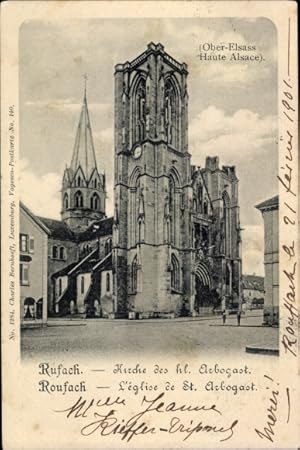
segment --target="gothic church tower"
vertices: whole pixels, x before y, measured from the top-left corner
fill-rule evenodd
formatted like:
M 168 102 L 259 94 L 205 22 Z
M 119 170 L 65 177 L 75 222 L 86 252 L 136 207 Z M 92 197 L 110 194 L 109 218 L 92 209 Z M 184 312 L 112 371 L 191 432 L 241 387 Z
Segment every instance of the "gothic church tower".
M 67 167 L 64 172 L 62 186 L 62 219 L 73 231 L 82 232 L 94 221 L 105 217 L 105 201 L 106 197 L 105 186 L 105 175 L 98 172 L 89 114 L 85 88 L 83 103 L 80 116 L 71 163 L 70 167 Z
M 114 224 L 115 310 L 118 315 L 125 315 L 129 312 L 136 313 L 143 317 L 152 317 L 169 314 L 179 314 L 182 308 L 189 310 L 193 291 L 191 281 L 192 259 L 190 220 L 190 210 L 192 196 L 190 158 L 188 151 L 188 120 L 187 67 L 185 63 L 179 63 L 166 53 L 162 45 L 150 43 L 145 52 L 131 62 L 116 65 L 115 70 L 115 213 Z

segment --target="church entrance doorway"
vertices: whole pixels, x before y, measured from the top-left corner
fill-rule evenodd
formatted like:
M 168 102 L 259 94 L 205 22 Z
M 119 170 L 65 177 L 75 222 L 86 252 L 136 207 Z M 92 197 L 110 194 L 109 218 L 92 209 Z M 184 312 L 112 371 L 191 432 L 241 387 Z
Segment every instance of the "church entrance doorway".
M 216 291 L 212 289 L 211 276 L 208 268 L 204 262 L 200 261 L 197 265 L 195 273 L 195 299 L 194 308 L 197 313 L 214 310 L 218 304 L 219 299 Z
M 195 310 L 199 313 L 201 309 L 201 308 L 205 307 L 210 306 L 210 291 L 209 286 L 204 284 L 203 280 L 198 276 L 196 274 L 195 285 Z

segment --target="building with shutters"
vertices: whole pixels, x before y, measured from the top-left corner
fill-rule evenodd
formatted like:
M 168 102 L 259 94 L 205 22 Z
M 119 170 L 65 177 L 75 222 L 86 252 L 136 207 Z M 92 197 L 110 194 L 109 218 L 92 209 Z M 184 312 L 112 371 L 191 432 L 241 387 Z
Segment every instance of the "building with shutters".
M 246 274 L 242 276 L 243 299 L 246 308 L 252 309 L 259 308 L 264 308 L 264 299 L 265 295 L 264 286 L 264 277 L 258 276 L 254 274 L 252 275 L 246 275 Z
M 20 316 L 21 326 L 25 327 L 29 325 L 44 325 L 47 321 L 47 287 L 48 265 L 48 239 L 49 231 L 41 221 L 22 203 L 20 203 L 20 229 L 19 250 L 20 290 Z

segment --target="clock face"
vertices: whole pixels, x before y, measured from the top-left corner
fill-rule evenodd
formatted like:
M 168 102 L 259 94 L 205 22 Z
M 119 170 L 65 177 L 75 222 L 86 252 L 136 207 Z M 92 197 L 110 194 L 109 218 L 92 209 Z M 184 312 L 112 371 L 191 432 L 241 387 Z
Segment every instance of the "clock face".
M 140 157 L 142 153 L 142 148 L 139 146 L 138 146 L 134 149 L 133 154 L 133 158 L 136 159 L 140 158 Z

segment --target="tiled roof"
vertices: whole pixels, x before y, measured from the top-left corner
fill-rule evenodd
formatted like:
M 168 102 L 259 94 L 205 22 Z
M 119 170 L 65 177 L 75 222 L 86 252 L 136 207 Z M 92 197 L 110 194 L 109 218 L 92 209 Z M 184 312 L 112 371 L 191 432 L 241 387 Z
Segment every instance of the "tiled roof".
M 78 269 L 75 270 L 74 273 L 78 274 L 82 273 L 95 272 L 112 269 L 112 257 L 111 253 L 101 260 L 100 262 L 100 260 L 94 257 L 85 261 L 81 264 L 79 265 Z
M 249 289 L 253 290 L 264 291 L 264 277 L 257 276 L 255 275 L 243 275 L 242 278 L 242 284 L 244 289 Z
M 275 208 L 278 209 L 279 201 L 279 196 L 277 195 L 256 205 L 256 208 L 260 210 L 271 209 Z
M 76 274 L 92 272 L 93 267 L 96 265 L 98 260 L 94 259 L 86 261 L 84 263 L 80 265 L 77 270 L 73 272 Z
M 41 217 L 37 218 L 50 230 L 52 239 L 68 240 L 76 242 L 78 241 L 81 242 L 94 239 L 103 236 L 107 236 L 112 235 L 113 217 L 107 218 L 93 222 L 88 229 L 82 232 L 78 233 L 72 232 L 70 228 L 62 221 Z
M 109 254 L 100 261 L 99 260 L 93 268 L 95 273 L 96 272 L 100 272 L 103 270 L 112 270 L 112 252 L 109 253 Z
M 38 217 L 45 225 L 50 231 L 51 233 L 51 237 L 55 239 L 66 240 L 75 240 L 75 236 L 74 235 L 68 226 L 62 221 L 46 218 L 42 217 Z
M 79 262 L 74 262 L 72 263 L 60 270 L 56 272 L 51 276 L 54 278 L 58 278 L 56 277 L 67 275 L 71 269 L 72 270 L 78 263 Z
M 78 267 L 72 273 L 75 274 L 87 273 L 95 271 L 96 272 L 104 270 L 112 270 L 112 255 L 111 253 L 101 261 L 95 257 L 95 255 L 91 252 L 91 258 L 86 257 L 81 260 L 82 262 L 78 261 L 67 266 L 53 274 L 52 277 L 55 278 L 69 274 L 77 265 Z
M 113 217 L 109 217 L 111 218 L 107 218 L 97 221 L 93 222 L 87 230 L 83 232 L 77 234 L 76 236 L 79 241 L 84 241 L 93 239 L 99 237 L 112 235 L 113 219 Z
M 50 234 L 50 230 L 49 229 L 44 222 L 40 221 L 42 220 L 34 214 L 33 215 L 32 211 L 27 208 L 21 200 L 19 203 L 20 204 L 20 208 L 29 215 L 34 222 L 45 232 L 49 235 Z

